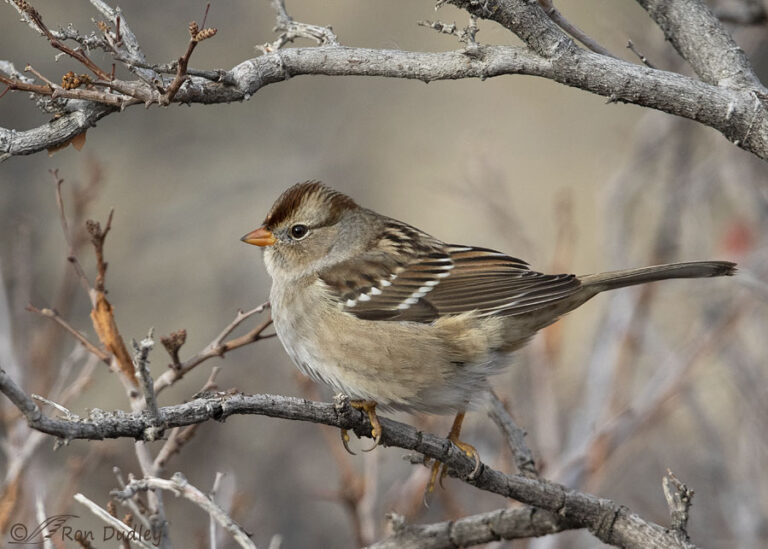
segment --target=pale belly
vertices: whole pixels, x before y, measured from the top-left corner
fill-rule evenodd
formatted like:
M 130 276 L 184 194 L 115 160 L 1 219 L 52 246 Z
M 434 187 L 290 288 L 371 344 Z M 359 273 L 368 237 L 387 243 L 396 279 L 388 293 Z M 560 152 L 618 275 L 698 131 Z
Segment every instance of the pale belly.
M 468 401 L 487 388 L 486 378 L 493 368 L 489 361 L 476 364 L 457 364 L 434 325 L 408 322 L 364 321 L 334 307 L 308 307 L 293 295 L 275 295 L 271 296 L 275 329 L 286 351 L 300 370 L 311 377 L 354 399 L 372 400 L 385 408 L 426 411 L 432 413 L 453 413 L 465 407 Z M 285 313 L 289 300 L 291 314 Z

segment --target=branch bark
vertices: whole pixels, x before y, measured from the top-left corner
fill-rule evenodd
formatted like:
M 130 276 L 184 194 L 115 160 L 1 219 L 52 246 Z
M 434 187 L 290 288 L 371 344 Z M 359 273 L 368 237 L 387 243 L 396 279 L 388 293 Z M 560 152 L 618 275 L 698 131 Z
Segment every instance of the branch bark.
M 703 81 L 715 85 L 739 89 L 749 89 L 753 88 L 764 95 L 767 91 L 755 74 L 743 50 L 738 46 L 719 20 L 705 4 L 698 0 L 680 0 L 673 2 L 661 0 L 637 0 L 658 25 L 678 52 L 691 66 Z
M 497 541 L 536 537 L 557 533 L 570 528 L 569 524 L 554 514 L 526 506 L 522 508 L 503 509 L 461 518 L 454 521 L 446 521 L 424 525 L 402 525 L 403 518 L 398 516 L 391 517 L 390 522 L 394 523 L 394 535 L 369 546 L 369 549 L 453 549 Z
M 602 54 L 583 50 L 552 20 L 538 3 L 521 0 L 447 0 L 477 17 L 496 21 L 520 37 L 528 47 L 475 45 L 463 50 L 435 53 L 343 47 L 331 42 L 316 47 L 279 50 L 243 62 L 228 71 L 202 71 L 188 68 L 188 82 L 172 96 L 173 102 L 208 104 L 247 100 L 261 88 L 299 75 L 374 76 L 430 81 L 521 74 L 542 77 L 606 97 L 612 102 L 626 102 L 694 120 L 718 130 L 730 141 L 764 159 L 768 159 L 768 92 L 755 75 L 746 57 L 709 9 L 697 0 L 669 3 L 656 0 L 638 0 L 664 31 L 667 37 L 692 66 L 702 80 L 640 66 Z M 0 159 L 15 155 L 31 154 L 66 142 L 94 125 L 99 119 L 139 102 L 163 104 L 164 95 L 145 80 L 122 81 L 110 80 L 110 87 L 132 98 L 118 109 L 114 105 L 75 99 L 58 99 L 63 115 L 49 123 L 23 132 L 0 127 Z M 117 56 L 130 68 L 147 67 L 158 75 L 160 68 Z M 108 103 L 114 103 L 116 95 L 110 93 Z
M 612 501 L 588 494 L 570 490 L 564 486 L 543 480 L 505 474 L 482 464 L 478 473 L 469 479 L 476 463 L 446 439 L 419 431 L 403 423 L 381 418 L 383 430 L 381 444 L 411 450 L 448 465 L 448 474 L 482 490 L 492 492 L 544 510 L 573 527 L 587 528 L 602 542 L 628 548 L 694 548 L 692 544 L 659 525 L 644 519 Z M 367 415 L 349 406 L 347 400 L 337 405 L 283 396 L 262 394 L 250 395 L 223 393 L 211 398 L 199 398 L 186 403 L 160 408 L 165 429 L 199 423 L 212 419 L 223 421 L 231 415 L 252 414 L 319 423 L 353 431 L 359 436 L 370 436 L 371 428 Z M 156 428 L 154 418 L 146 411 L 136 413 L 92 411 L 88 417 L 78 421 L 50 418 L 44 415 L 30 397 L 23 392 L 4 371 L 0 369 L 0 388 L 23 413 L 32 428 L 66 440 L 79 439 L 131 438 L 142 440 Z

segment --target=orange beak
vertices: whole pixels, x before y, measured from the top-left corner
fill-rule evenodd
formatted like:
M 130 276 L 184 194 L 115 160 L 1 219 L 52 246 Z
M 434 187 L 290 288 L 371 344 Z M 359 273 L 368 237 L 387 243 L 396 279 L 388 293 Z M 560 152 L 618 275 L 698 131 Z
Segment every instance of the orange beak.
M 253 231 L 252 231 L 241 238 L 242 241 L 250 244 L 262 247 L 274 245 L 277 240 L 272 232 L 264 227 L 261 227 Z

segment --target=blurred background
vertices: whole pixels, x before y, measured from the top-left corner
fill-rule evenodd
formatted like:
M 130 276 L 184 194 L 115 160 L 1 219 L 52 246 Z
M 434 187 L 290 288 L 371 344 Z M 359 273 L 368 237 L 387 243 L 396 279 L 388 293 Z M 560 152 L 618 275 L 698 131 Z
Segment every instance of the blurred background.
M 676 260 L 727 259 L 741 263 L 734 279 L 675 281 L 600 296 L 538 336 L 495 381 L 495 389 L 523 428 L 546 478 L 613 499 L 652 521 L 669 523 L 660 480 L 669 467 L 696 492 L 689 531 L 705 547 L 764 547 L 768 541 L 768 338 L 768 166 L 708 128 L 663 114 L 621 104 L 537 78 L 512 76 L 488 80 L 424 83 L 380 78 L 303 76 L 265 88 L 244 104 L 142 109 L 109 116 L 88 132 L 84 149 L 14 158 L 0 164 L 0 306 L 4 365 L 28 391 L 49 394 L 65 365 L 71 381 L 87 366 L 89 384 L 70 399 L 70 410 L 129 408 L 122 386 L 103 364 L 88 364 L 71 337 L 49 320 L 24 310 L 26 306 L 52 307 L 95 342 L 88 299 L 72 274 L 57 211 L 52 168 L 64 178 L 63 194 L 81 260 L 92 280 L 95 260 L 82 230 L 85 218 L 103 220 L 116 208 L 106 247 L 108 295 L 124 338 L 142 338 L 152 326 L 158 336 L 183 328 L 189 333 L 180 358 L 199 352 L 242 310 L 266 301 L 270 283 L 258 251 L 238 239 L 257 226 L 281 190 L 298 181 L 317 178 L 384 214 L 406 221 L 444 240 L 496 248 L 525 259 L 537 270 L 587 273 Z M 285 547 L 351 547 L 374 541 L 388 533 L 384 514 L 395 510 L 412 523 L 445 520 L 516 504 L 449 479 L 425 509 L 421 497 L 429 470 L 406 462 L 400 449 L 386 448 L 352 457 L 343 453 L 335 428 L 260 417 L 233 417 L 223 424 L 205 423 L 166 469 L 183 472 L 192 484 L 209 491 L 217 472 L 225 473 L 217 498 L 263 547 L 278 533 Z M 102 527 L 71 495 L 78 491 L 104 506 L 117 482 L 112 467 L 140 476 L 132 441 L 74 442 L 53 452 L 53 440 L 41 437 L 23 462 L 17 459 L 29 436 L 3 398 L 6 452 L 0 526 L 34 522 L 34 502 L 42 501 L 47 514 L 77 513 L 79 526 Z M 466 24 L 466 14 L 446 6 L 435 15 L 432 2 L 291 1 L 286 6 L 297 21 L 332 26 L 344 46 L 436 51 L 460 48 L 455 38 L 416 26 L 424 18 Z M 330 399 L 328 391 L 301 378 L 276 339 L 263 340 L 202 365 L 159 397 L 163 406 L 191 399 L 217 364 L 219 388 Z M 642 9 L 630 2 L 586 0 L 557 3 L 564 15 L 616 55 L 637 63 L 626 45 L 628 39 L 659 68 L 691 74 Z M 253 46 L 274 40 L 274 14 L 267 1 L 212 3 L 207 22 L 220 32 L 195 50 L 190 66 L 203 69 L 228 68 L 256 54 Z M 133 0 L 120 6 L 151 63 L 177 59 L 187 47 L 187 22 L 202 19 L 205 2 Z M 54 51 L 5 5 L 0 6 L 0 58 L 31 65 L 54 81 L 76 65 L 66 58 L 55 64 Z M 514 473 L 513 462 L 500 433 L 482 410 L 470 415 L 463 435 L 493 467 Z M 187 502 L 165 496 L 174 546 L 206 547 L 207 516 Z M 70 22 L 85 33 L 98 17 L 88 2 L 34 2 L 51 29 Z M 35 127 L 47 119 L 23 93 L 9 93 L 0 99 L 0 126 L 19 129 Z M 766 27 L 730 27 L 764 82 L 768 76 Z M 595 547 L 599 543 L 586 532 L 570 532 L 538 540 L 500 543 L 508 547 Z M 518 43 L 515 37 L 494 23 L 480 20 L 478 42 L 490 44 Z M 397 418 L 445 435 L 451 417 L 404 416 Z M 151 355 L 153 376 L 162 375 L 171 361 L 159 343 Z M 238 329 L 243 334 L 265 319 L 257 314 Z M 235 546 L 224 534 L 219 547 Z

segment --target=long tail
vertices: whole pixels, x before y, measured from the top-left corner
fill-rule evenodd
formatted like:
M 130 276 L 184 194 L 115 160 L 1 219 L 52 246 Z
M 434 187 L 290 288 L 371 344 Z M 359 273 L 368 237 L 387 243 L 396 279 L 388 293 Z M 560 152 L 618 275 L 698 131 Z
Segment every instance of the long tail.
M 736 270 L 736 263 L 724 261 L 697 261 L 668 264 L 588 275 L 579 277 L 584 287 L 592 290 L 596 293 L 617 288 L 667 279 L 682 278 L 695 278 L 725 276 L 732 276 Z

